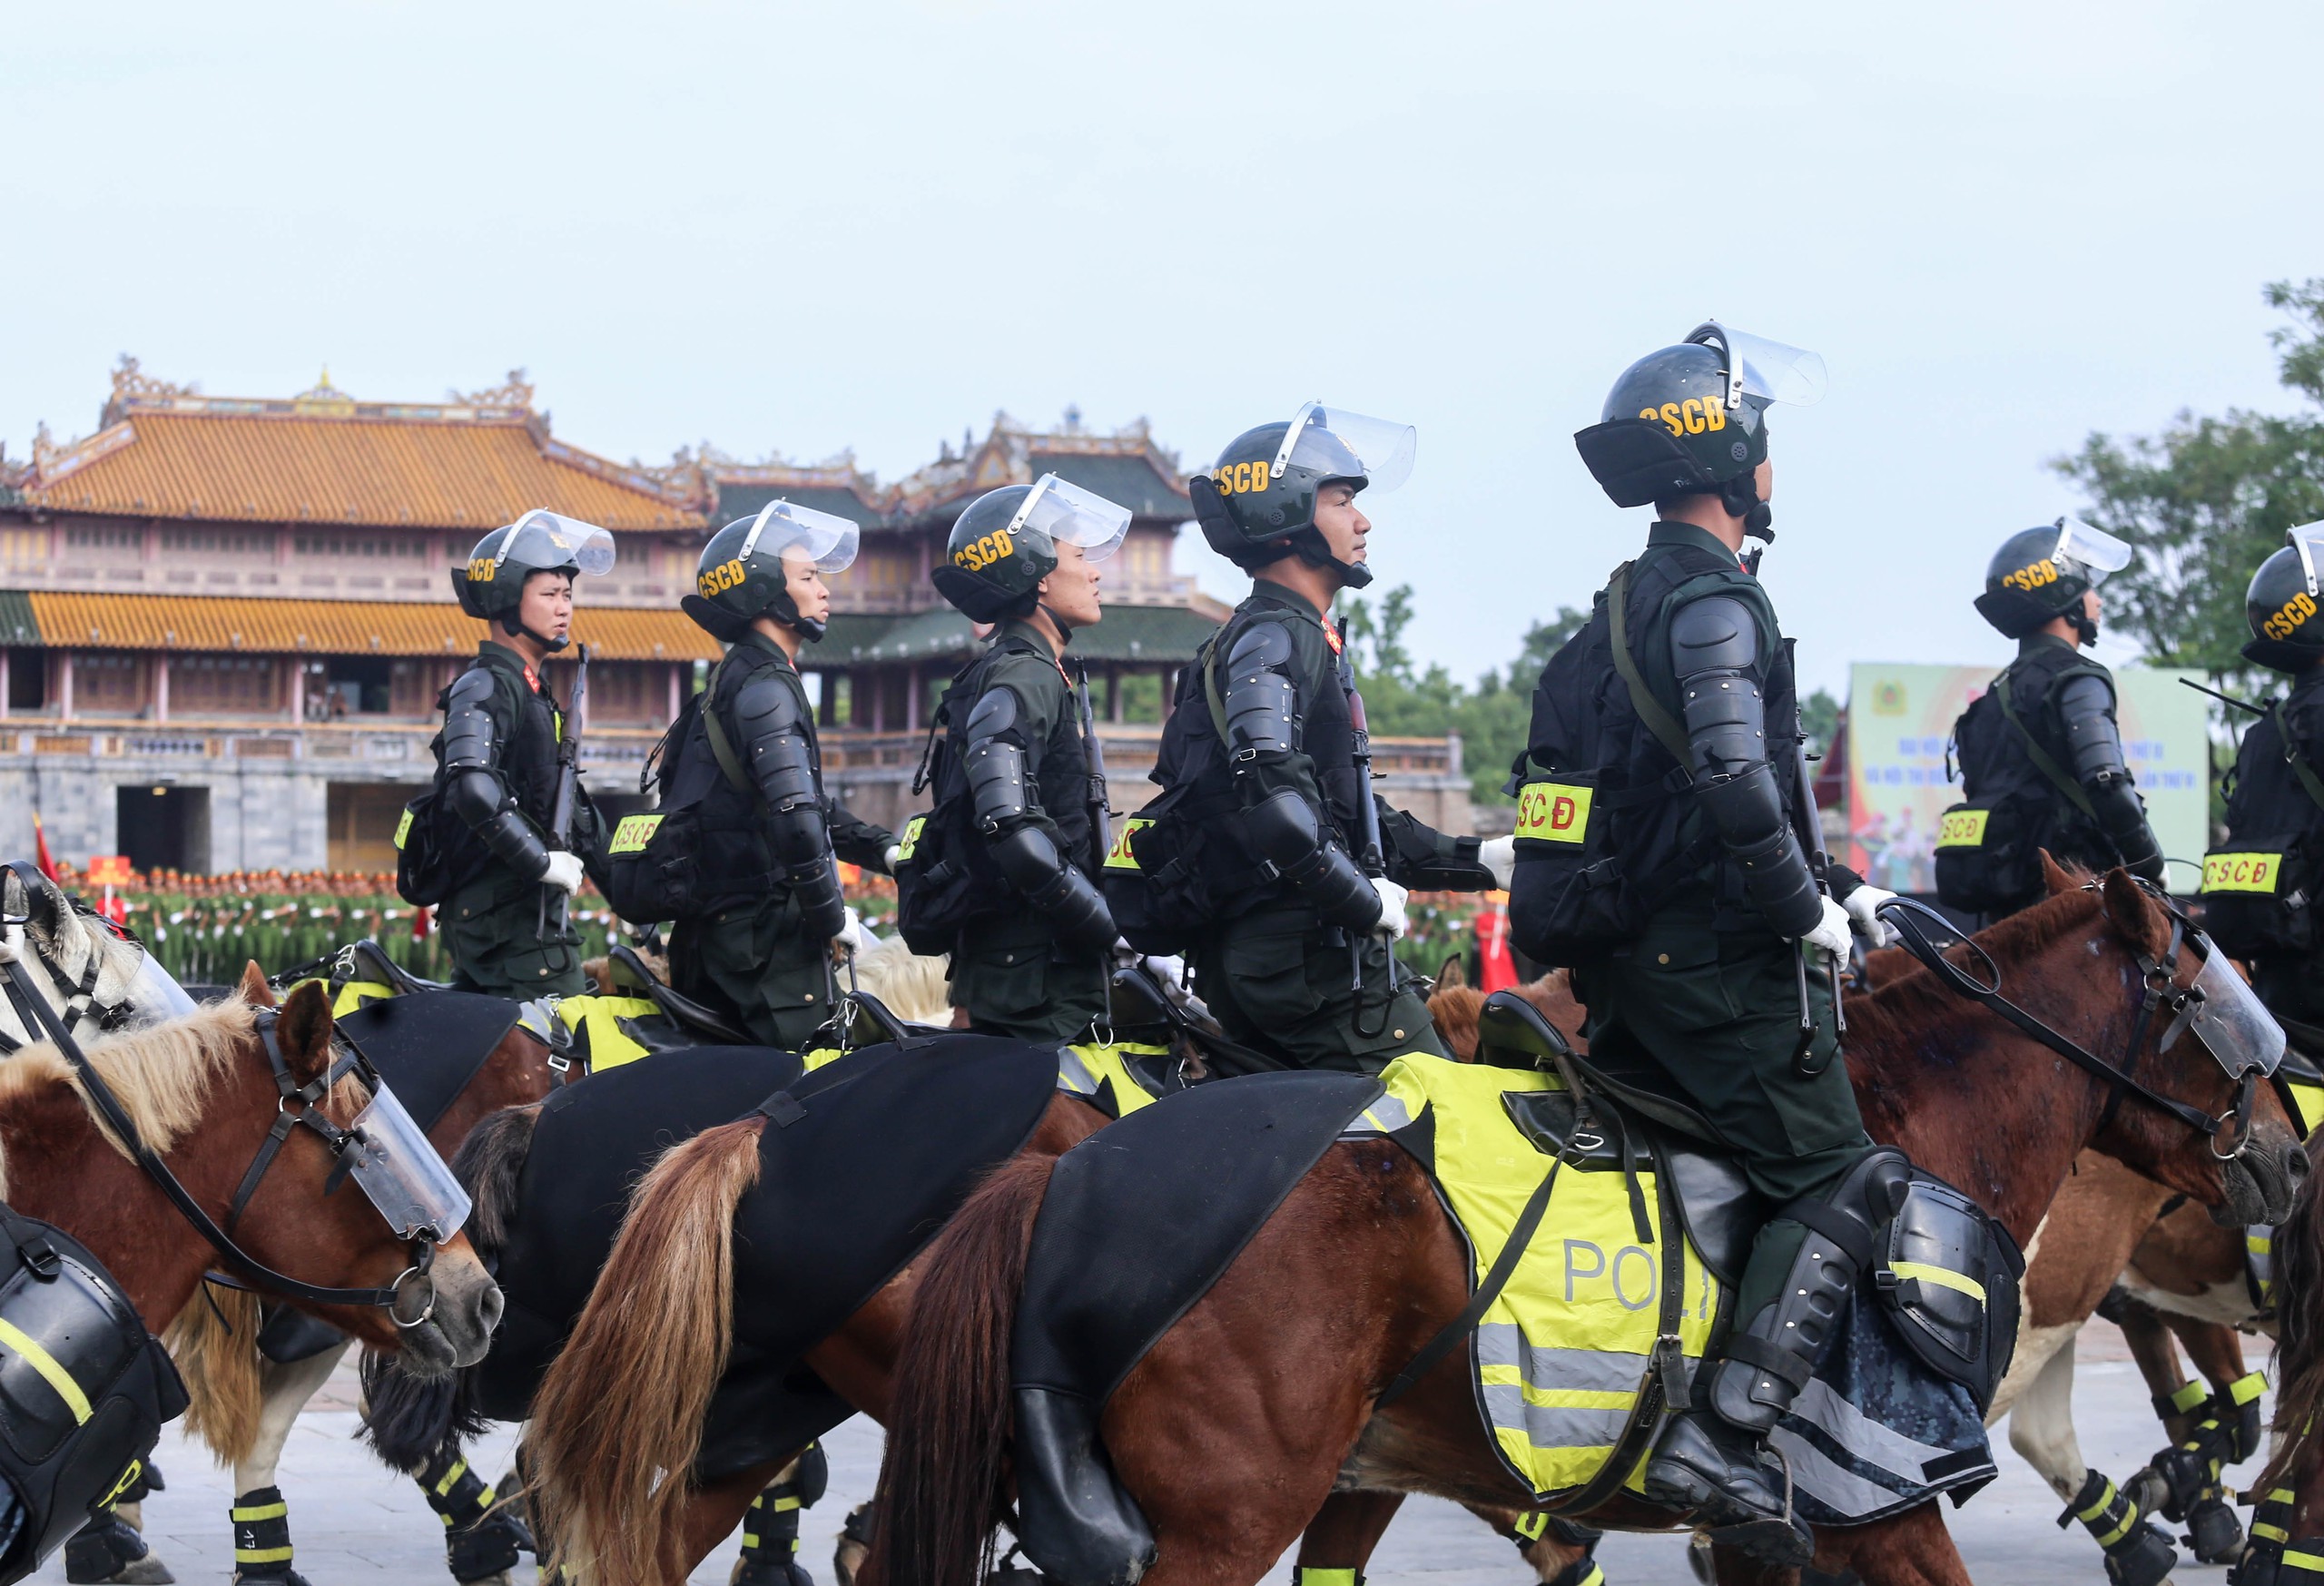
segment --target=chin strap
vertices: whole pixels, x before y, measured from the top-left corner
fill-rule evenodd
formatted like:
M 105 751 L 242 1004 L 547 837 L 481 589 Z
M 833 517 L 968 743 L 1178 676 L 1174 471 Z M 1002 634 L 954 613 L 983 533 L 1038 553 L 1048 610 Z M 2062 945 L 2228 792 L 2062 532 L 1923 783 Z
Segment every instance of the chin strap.
M 1330 568 L 1335 572 L 1344 588 L 1359 590 L 1368 586 L 1374 580 L 1374 572 L 1367 564 L 1344 562 L 1332 555 L 1329 547 L 1319 531 L 1311 525 L 1291 537 L 1295 554 L 1309 565 Z
M 513 635 L 520 634 L 543 646 L 550 654 L 559 653 L 570 645 L 570 637 L 551 638 L 539 634 L 526 626 L 512 614 L 500 617 L 500 625 L 505 631 Z
M 1771 543 L 1775 537 L 1771 526 L 1771 507 L 1758 497 L 1755 474 L 1747 473 L 1728 481 L 1720 488 L 1719 497 L 1723 509 L 1742 521 L 1745 534 Z

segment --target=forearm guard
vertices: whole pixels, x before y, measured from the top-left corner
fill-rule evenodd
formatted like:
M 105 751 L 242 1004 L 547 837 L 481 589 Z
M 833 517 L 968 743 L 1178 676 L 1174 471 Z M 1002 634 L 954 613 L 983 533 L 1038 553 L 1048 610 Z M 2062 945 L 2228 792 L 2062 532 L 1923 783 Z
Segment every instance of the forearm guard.
M 2120 854 L 2124 867 L 2136 876 L 2159 883 L 2163 881 L 2166 869 L 2158 842 L 2146 817 L 2144 807 L 2127 772 L 2102 776 L 2084 784 L 2102 831 Z
M 1089 879 L 1063 858 L 1045 831 L 1028 823 L 988 842 L 988 852 L 1009 882 L 1069 941 L 1095 949 L 1109 948 L 1119 934 L 1104 900 Z
M 1816 881 L 1783 809 L 1779 787 L 1772 768 L 1763 762 L 1738 774 L 1698 781 L 1698 801 L 1718 832 L 1727 852 L 1740 867 L 1747 893 L 1779 936 L 1796 940 L 1815 928 L 1823 915 Z
M 446 801 L 484 843 L 488 852 L 530 881 L 545 874 L 549 862 L 547 849 L 529 823 L 513 806 L 504 807 L 503 787 L 497 777 L 483 769 L 460 772 L 447 782 Z
M 767 812 L 767 841 L 800 907 L 803 930 L 813 938 L 828 938 L 844 924 L 844 903 L 810 748 L 795 697 L 783 680 L 770 672 L 752 678 L 738 691 L 733 706 L 737 734 L 744 744 L 749 771 Z
M 2058 712 L 2072 752 L 2073 774 L 2090 800 L 2099 825 L 2132 873 L 2160 883 L 2165 874 L 2162 856 L 2126 764 L 2112 709 L 2112 693 L 2102 678 L 2086 675 L 2069 678 L 2059 689 Z
M 1255 852 L 1276 867 L 1325 921 L 1359 931 L 1369 931 L 1379 923 L 1382 912 L 1379 896 L 1365 875 L 1345 853 L 1325 842 L 1311 807 L 1289 789 L 1275 792 L 1244 812 L 1245 833 Z

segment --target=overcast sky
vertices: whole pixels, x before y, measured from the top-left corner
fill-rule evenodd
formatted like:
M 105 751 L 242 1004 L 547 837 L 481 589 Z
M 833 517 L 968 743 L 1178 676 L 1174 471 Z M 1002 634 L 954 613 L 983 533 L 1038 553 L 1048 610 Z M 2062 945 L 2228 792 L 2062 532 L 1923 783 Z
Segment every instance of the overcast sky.
M 2315 77 L 2324 13 L 2312 4 L 1706 5 L 1059 5 L 970 0 L 907 5 L 114 4 L 9 7 L 0 39 L 0 283 L 9 312 L 0 434 L 19 458 L 43 418 L 61 438 L 92 429 L 116 353 L 219 395 L 290 395 L 319 372 L 362 399 L 430 399 L 528 368 L 562 438 L 625 459 L 708 438 L 737 456 L 818 459 L 844 447 L 891 478 L 1005 410 L 1043 424 L 1074 403 L 1099 429 L 1142 416 L 1196 467 L 1234 433 L 1314 398 L 1418 425 L 1418 468 L 1403 490 L 1368 502 L 1381 583 L 1417 588 L 1416 649 L 1466 675 L 1507 660 L 1529 620 L 1586 599 L 1644 532 L 1597 493 L 1571 446 L 1624 364 L 1711 316 L 1825 354 L 1830 396 L 1774 418 L 1778 541 L 1764 569 L 1811 684 L 1841 686 L 1848 660 L 1997 661 L 2006 649 L 1968 606 L 1998 540 L 2074 504 L 2043 464 L 2093 430 L 2152 432 L 2182 407 L 2294 406 L 2276 384 L 2260 283 L 2324 271 Z

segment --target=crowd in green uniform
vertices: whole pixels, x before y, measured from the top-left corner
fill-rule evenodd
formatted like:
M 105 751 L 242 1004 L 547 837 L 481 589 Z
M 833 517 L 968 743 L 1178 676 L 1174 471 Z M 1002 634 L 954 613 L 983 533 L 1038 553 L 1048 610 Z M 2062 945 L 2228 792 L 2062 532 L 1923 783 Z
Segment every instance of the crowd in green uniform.
M 1336 597 L 1370 582 L 1368 503 L 1411 472 L 1414 430 L 1316 402 L 1236 436 L 1188 488 L 1205 540 L 1250 576 L 1249 593 L 1182 673 L 1147 797 L 1109 788 L 1073 637 L 1104 619 L 1101 566 L 1127 531 L 1129 511 L 1053 474 L 985 493 L 960 512 L 932 583 L 990 638 L 940 702 L 919 784 L 933 802 L 895 834 L 854 817 L 828 791 L 798 656 L 824 632 L 830 576 L 853 559 L 856 525 L 779 501 L 714 536 L 684 608 L 730 650 L 662 745 L 655 808 L 603 830 L 583 799 L 559 825 L 556 754 L 568 728 L 538 669 L 566 642 L 576 576 L 610 565 L 610 536 L 540 512 L 487 537 L 455 583 L 496 634 L 447 694 L 436 784 L 415 806 L 433 872 L 406 852 L 406 896 L 444 905 L 445 945 L 461 984 L 522 996 L 577 990 L 583 921 L 544 934 L 544 909 L 593 877 L 625 920 L 668 925 L 678 986 L 771 1044 L 794 1046 L 832 1010 L 834 965 L 863 942 L 836 878 L 842 860 L 895 878 L 898 927 L 918 951 L 948 953 L 957 1025 L 1028 1039 L 1108 1038 L 1112 971 L 1131 954 L 1173 958 L 1250 1067 L 1375 1071 L 1399 1054 L 1443 1050 L 1411 970 L 1412 894 L 1508 891 L 1512 939 L 1534 961 L 1571 968 L 1595 1061 L 1688 1098 L 1731 1144 L 1754 1187 L 1773 1208 L 1741 1275 L 1733 1335 L 1653 1451 L 1644 1488 L 1768 1561 L 1798 1562 L 1803 1536 L 1765 1442 L 1840 1324 L 1910 1164 L 1866 1137 L 1838 1049 L 1837 980 L 1858 940 L 1884 943 L 1883 892 L 1827 859 L 1802 749 L 1795 664 L 1749 543 L 1773 541 L 1769 409 L 1821 396 L 1820 360 L 1711 321 L 1624 369 L 1576 447 L 1611 501 L 1653 517 L 1537 685 L 1528 745 L 1510 772 L 1518 828 L 1495 841 L 1438 832 L 1380 798 Z M 1959 724 L 1965 800 L 1948 813 L 1938 872 L 1946 902 L 1991 920 L 2041 896 L 2040 856 L 2160 880 L 2162 861 L 2121 750 L 2111 676 L 2086 654 L 2097 633 L 2098 585 L 2131 551 L 2091 526 L 2065 519 L 2007 537 L 1976 606 L 2021 650 Z M 2263 984 L 2290 1015 L 2316 1020 L 2304 887 L 2324 848 L 2324 783 L 2306 767 L 2324 724 L 2316 536 L 2297 534 L 2253 583 L 2254 660 L 2299 674 L 2292 697 L 2250 734 L 2229 815 L 2245 851 L 2214 856 L 2207 889 L 2244 918 Z

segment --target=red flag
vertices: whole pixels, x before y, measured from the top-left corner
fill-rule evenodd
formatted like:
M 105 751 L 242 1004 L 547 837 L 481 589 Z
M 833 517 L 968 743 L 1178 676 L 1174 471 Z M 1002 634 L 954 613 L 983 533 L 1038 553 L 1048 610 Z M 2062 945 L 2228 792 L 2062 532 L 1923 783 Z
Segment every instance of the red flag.
M 33 814 L 36 844 L 36 861 L 39 870 L 53 884 L 59 880 L 54 861 L 45 840 L 44 830 L 40 814 L 35 811 Z
M 1486 902 L 1476 917 L 1480 965 L 1480 990 L 1486 995 L 1516 986 L 1519 979 L 1509 947 L 1509 929 L 1505 892 L 1496 891 L 1486 893 Z
M 419 906 L 415 909 L 411 934 L 414 941 L 425 941 L 428 934 L 431 921 L 431 909 L 427 906 Z

